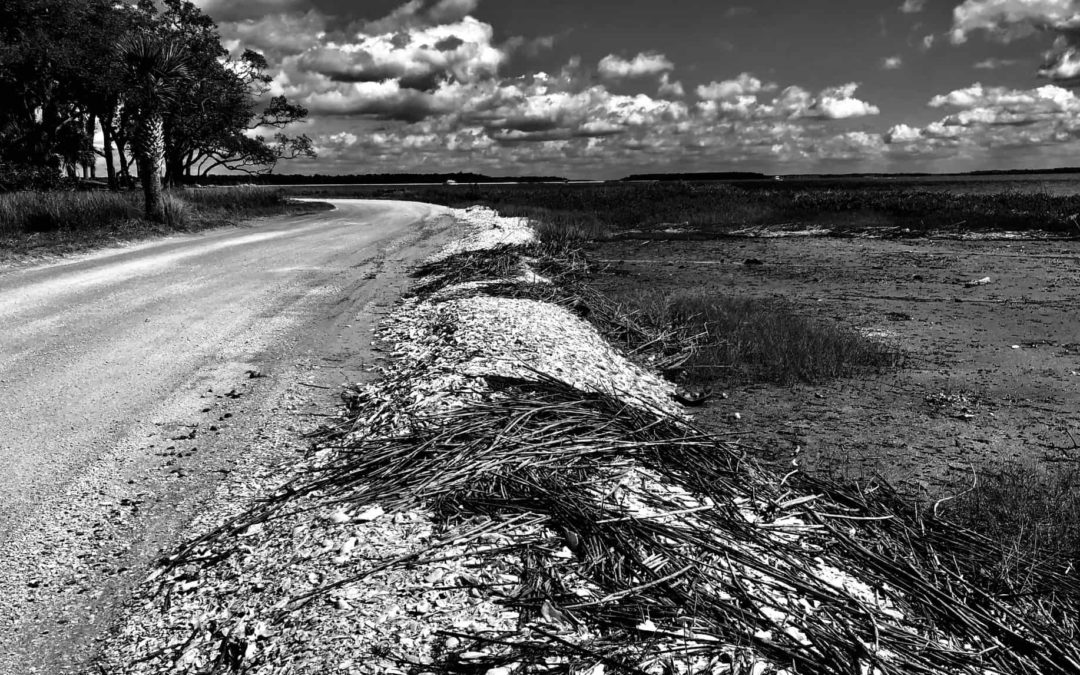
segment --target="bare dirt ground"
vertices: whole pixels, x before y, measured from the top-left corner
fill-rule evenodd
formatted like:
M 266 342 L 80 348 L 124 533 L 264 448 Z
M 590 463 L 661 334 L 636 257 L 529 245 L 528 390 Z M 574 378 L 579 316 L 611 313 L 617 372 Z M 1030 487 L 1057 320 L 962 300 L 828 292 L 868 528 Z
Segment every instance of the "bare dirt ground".
M 788 387 L 769 385 L 729 386 L 726 400 L 716 396 L 698 415 L 699 422 L 725 433 L 737 434 L 755 454 L 779 462 L 835 472 L 860 481 L 877 473 L 907 492 L 932 498 L 961 489 L 972 481 L 972 469 L 1010 463 L 1080 463 L 1080 314 L 1080 242 L 1035 240 L 962 241 L 938 239 L 892 240 L 789 237 L 704 241 L 625 241 L 596 244 L 590 254 L 608 265 L 595 279 L 602 290 L 617 294 L 655 288 L 666 292 L 703 291 L 754 297 L 781 296 L 811 315 L 848 324 L 896 344 L 908 355 L 906 367 L 883 375 Z M 965 282 L 991 277 L 986 285 L 965 286 Z
M 421 204 L 341 202 L 333 213 L 269 218 L 248 226 L 170 238 L 42 266 L 0 269 L 0 550 L 0 674 L 84 672 L 119 604 L 148 571 L 157 555 L 184 538 L 187 525 L 227 483 L 241 504 L 256 481 L 277 481 L 272 468 L 306 446 L 303 436 L 331 412 L 342 383 L 361 381 L 378 355 L 370 345 L 372 327 L 406 287 L 405 267 L 442 244 L 438 207 Z

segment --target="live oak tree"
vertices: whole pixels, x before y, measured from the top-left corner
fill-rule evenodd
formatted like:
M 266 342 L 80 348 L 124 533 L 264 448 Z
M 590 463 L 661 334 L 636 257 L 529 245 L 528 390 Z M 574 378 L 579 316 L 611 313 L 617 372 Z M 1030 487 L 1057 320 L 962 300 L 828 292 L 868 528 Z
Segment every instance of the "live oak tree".
M 306 118 L 307 110 L 283 97 L 270 97 L 266 60 L 253 50 L 233 56 L 223 48 L 215 23 L 188 0 L 138 0 L 134 3 L 115 0 L 1 0 L 0 9 L 0 121 L 0 189 L 29 183 L 48 187 L 64 173 L 74 178 L 78 169 L 92 174 L 96 153 L 104 158 L 111 188 L 126 181 L 133 158 L 144 178 L 147 141 L 160 142 L 162 160 L 156 165 L 167 183 L 177 183 L 214 171 L 270 172 L 280 159 L 314 155 L 310 139 L 303 135 L 285 135 L 286 128 Z M 154 36 L 184 56 L 184 72 L 173 73 L 185 95 L 168 97 L 150 105 L 142 80 L 132 70 L 133 63 L 120 49 L 140 36 Z M 160 140 L 149 134 L 149 121 L 160 122 Z M 101 149 L 92 147 L 96 129 L 101 131 Z
M 12 174 L 22 174 L 47 183 L 56 179 L 63 170 L 72 176 L 77 167 L 93 164 L 94 98 L 112 70 L 109 49 L 122 31 L 122 19 L 126 12 L 119 10 L 108 0 L 4 0 L 0 5 L 0 108 L 0 182 Z
M 248 49 L 235 59 L 222 47 L 215 22 L 186 0 L 165 0 L 164 10 L 157 19 L 158 30 L 185 45 L 189 57 L 184 96 L 171 106 L 165 117 L 166 155 L 166 182 L 175 183 L 222 168 L 249 173 L 263 173 L 272 170 L 279 159 L 314 155 L 310 139 L 305 136 L 288 137 L 280 130 L 305 118 L 308 110 L 282 96 L 266 99 L 272 79 L 266 74 L 267 62 L 261 54 Z M 262 129 L 276 130 L 270 141 L 257 132 Z

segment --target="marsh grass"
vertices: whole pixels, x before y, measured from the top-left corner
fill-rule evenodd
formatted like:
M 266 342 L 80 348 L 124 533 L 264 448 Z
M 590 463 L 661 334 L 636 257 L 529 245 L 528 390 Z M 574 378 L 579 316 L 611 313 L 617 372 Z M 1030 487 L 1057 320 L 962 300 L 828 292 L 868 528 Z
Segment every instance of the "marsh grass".
M 1073 466 L 1068 467 L 1029 463 L 1017 463 L 984 468 L 972 489 L 964 491 L 941 507 L 942 513 L 965 527 L 1000 543 L 1005 553 L 994 571 L 999 577 L 1013 579 L 1028 574 L 1031 559 L 1047 562 L 1056 562 L 1078 574 L 1080 569 L 1080 470 Z
M 458 207 L 484 203 L 505 215 L 523 215 L 547 222 L 546 228 L 565 228 L 575 236 L 589 235 L 593 240 L 615 237 L 650 239 L 703 239 L 728 236 L 744 228 L 823 228 L 838 236 L 872 233 L 884 236 L 917 236 L 930 233 L 1017 231 L 1044 231 L 1062 235 L 1080 235 L 1080 196 L 1059 196 L 1036 192 L 1008 191 L 991 194 L 966 194 L 881 184 L 801 184 L 763 185 L 708 183 L 495 186 L 438 186 L 384 189 L 368 196 L 418 200 Z
M 698 292 L 667 294 L 656 291 L 637 291 L 618 298 L 628 312 L 640 316 L 644 324 L 659 329 L 667 327 L 679 334 L 679 341 L 694 341 L 694 354 L 680 366 L 688 380 L 741 384 L 763 382 L 788 385 L 800 382 L 813 383 L 902 366 L 903 356 L 895 348 L 866 337 L 852 328 L 805 316 L 789 303 L 782 300 L 732 296 Z
M 115 242 L 133 240 L 170 232 L 200 230 L 233 223 L 245 217 L 277 214 L 297 210 L 311 210 L 314 206 L 292 202 L 280 191 L 272 188 L 237 187 L 225 188 L 172 190 L 165 193 L 165 221 L 158 224 L 142 218 L 142 194 L 137 192 L 78 191 L 24 192 L 0 193 L 0 259 L 25 255 L 67 253 Z

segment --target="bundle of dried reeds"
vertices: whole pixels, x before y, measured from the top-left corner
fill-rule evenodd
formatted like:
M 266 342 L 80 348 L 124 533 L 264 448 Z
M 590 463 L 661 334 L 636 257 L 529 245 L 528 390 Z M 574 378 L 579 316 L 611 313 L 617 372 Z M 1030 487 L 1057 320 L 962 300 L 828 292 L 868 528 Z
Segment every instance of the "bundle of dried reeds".
M 429 317 L 410 324 L 400 336 L 432 341 L 434 348 L 415 350 L 386 374 L 375 393 L 358 390 L 349 397 L 350 422 L 326 431 L 308 469 L 273 497 L 186 548 L 173 562 L 187 565 L 209 550 L 219 559 L 232 533 L 300 509 L 380 506 L 390 512 L 419 506 L 466 526 L 405 556 L 384 560 L 362 573 L 441 560 L 453 544 L 456 554 L 485 558 L 494 566 L 517 565 L 512 584 L 484 587 L 520 616 L 517 632 L 458 632 L 452 636 L 483 651 L 448 653 L 426 670 L 475 673 L 512 664 L 516 672 L 755 673 L 957 673 L 1080 673 L 1080 583 L 1053 565 L 1033 562 L 1021 587 L 993 574 L 994 544 L 972 532 L 909 506 L 885 488 L 865 489 L 828 484 L 798 474 L 778 475 L 749 461 L 735 446 L 638 397 L 584 390 L 522 364 L 514 378 L 457 373 L 442 381 L 466 389 L 444 392 L 453 405 L 417 405 L 418 382 L 442 376 L 457 352 L 440 350 L 440 307 L 470 309 L 439 292 L 452 282 L 492 281 L 469 292 L 550 302 L 580 311 L 579 302 L 611 334 L 620 334 L 631 352 L 673 340 L 573 284 L 524 284 L 508 281 L 502 271 L 520 268 L 522 249 L 458 253 L 421 270 L 438 278 L 424 289 Z M 358 579 L 354 576 L 297 599 L 282 612 Z
M 535 381 L 491 379 L 492 395 L 465 407 L 428 417 L 411 435 L 349 435 L 331 461 L 314 469 L 252 517 L 261 518 L 301 497 L 317 497 L 318 504 L 381 504 L 390 511 L 423 504 L 450 518 L 483 517 L 494 523 L 526 520 L 546 527 L 523 534 L 513 545 L 491 548 L 482 555 L 520 559 L 520 587 L 505 593 L 504 602 L 520 611 L 523 632 L 513 635 L 471 635 L 477 643 L 499 646 L 491 663 L 546 664 L 556 657 L 579 667 L 598 663 L 629 672 L 652 671 L 657 664 L 682 664 L 686 672 L 738 672 L 737 663 L 769 663 L 777 672 L 806 673 L 1075 673 L 1080 667 L 1074 615 L 1080 592 L 1075 580 L 1050 569 L 1032 568 L 1031 592 L 1023 596 L 995 585 L 977 561 L 989 542 L 928 514 L 914 513 L 887 494 L 867 493 L 790 477 L 786 481 L 757 467 L 728 445 L 660 411 L 627 405 L 613 396 L 583 393 L 538 373 Z

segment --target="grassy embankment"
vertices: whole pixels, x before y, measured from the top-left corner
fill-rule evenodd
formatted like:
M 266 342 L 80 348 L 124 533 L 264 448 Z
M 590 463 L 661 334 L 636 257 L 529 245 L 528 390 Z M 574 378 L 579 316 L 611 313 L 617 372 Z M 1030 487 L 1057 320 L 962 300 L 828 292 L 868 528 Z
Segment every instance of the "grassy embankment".
M 903 364 L 903 355 L 846 327 L 805 317 L 784 302 L 686 292 L 670 295 L 645 290 L 619 298 L 604 296 L 589 286 L 584 249 L 593 240 L 616 238 L 715 238 L 747 226 L 831 226 L 839 235 L 874 230 L 890 233 L 905 228 L 917 232 L 1000 230 L 1036 230 L 1068 234 L 1077 231 L 1074 214 L 1080 212 L 1080 198 L 1014 193 L 974 197 L 925 192 L 833 190 L 817 191 L 766 190 L 746 191 L 726 186 L 649 185 L 641 186 L 501 188 L 426 188 L 392 191 L 394 198 L 418 199 L 455 206 L 483 203 L 497 208 L 503 215 L 527 216 L 535 220 L 540 242 L 528 255 L 535 256 L 541 272 L 558 278 L 550 290 L 527 285 L 491 291 L 519 295 L 538 295 L 579 312 L 628 353 L 685 379 L 723 384 L 818 382 L 837 377 L 864 376 Z M 1031 569 L 1031 560 L 1059 561 L 1075 575 L 1080 563 L 1080 473 L 1012 464 L 981 467 L 979 486 L 941 505 L 943 515 L 992 539 L 1005 551 L 994 572 L 1010 583 L 1019 583 Z M 460 281 L 505 277 L 518 254 L 505 250 L 464 256 L 443 267 Z M 675 222 L 686 231 L 667 232 Z
M 142 217 L 142 196 L 140 192 L 71 191 L 0 193 L 0 260 L 10 257 L 69 253 L 122 241 L 129 241 L 172 232 L 196 231 L 233 223 L 244 218 L 313 209 L 312 205 L 291 201 L 280 191 L 272 188 L 237 187 L 227 188 L 173 190 L 166 194 L 166 220 L 162 223 L 149 222 Z

